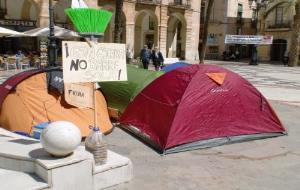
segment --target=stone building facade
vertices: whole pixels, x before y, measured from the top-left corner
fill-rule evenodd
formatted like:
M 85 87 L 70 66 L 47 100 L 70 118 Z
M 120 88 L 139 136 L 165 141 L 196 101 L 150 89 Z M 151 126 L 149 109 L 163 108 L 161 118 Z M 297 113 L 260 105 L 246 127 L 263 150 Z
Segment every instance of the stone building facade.
M 259 59 L 265 61 L 282 61 L 283 57 L 286 52 L 289 52 L 291 41 L 292 29 L 294 17 L 293 13 L 288 5 L 281 5 L 272 10 L 269 15 L 265 18 L 261 16 L 259 22 L 259 33 L 263 35 L 273 35 L 273 44 L 266 46 L 260 46 L 258 52 Z M 262 10 L 262 12 L 264 11 L 266 10 Z
M 211 59 L 222 59 L 222 53 L 225 51 L 230 52 L 228 51 L 234 52 L 238 49 L 242 58 L 250 57 L 251 51 L 250 53 L 251 47 L 248 45 L 243 45 L 225 44 L 225 38 L 226 34 L 235 35 L 255 35 L 255 28 L 252 21 L 253 14 L 253 10 L 251 9 L 251 5 L 249 0 L 222 0 L 220 1 L 215 1 L 213 7 L 209 25 L 208 34 L 206 56 L 206 58 Z M 203 0 L 202 5 L 201 18 L 204 18 L 206 4 L 204 0 Z M 200 32 L 200 45 L 202 37 Z
M 122 39 L 126 46 L 134 51 L 136 57 L 138 57 L 140 49 L 146 44 L 151 47 L 157 46 L 165 57 L 178 57 L 183 59 L 194 60 L 198 60 L 198 48 L 200 21 L 200 0 L 124 0 L 123 12 Z M 0 20 L 0 26 L 7 27 L 20 31 L 42 26 L 48 26 L 49 20 L 49 0 L 0 0 L 0 13 L 2 13 Z M 55 16 L 55 24 L 66 27 L 70 26 L 70 22 L 63 10 L 71 6 L 71 0 L 53 0 Z M 85 0 L 89 7 L 98 8 L 102 8 L 114 12 L 115 8 L 115 1 L 109 0 Z M 106 32 L 103 40 L 106 42 L 112 42 L 114 30 L 114 18 L 113 18 Z

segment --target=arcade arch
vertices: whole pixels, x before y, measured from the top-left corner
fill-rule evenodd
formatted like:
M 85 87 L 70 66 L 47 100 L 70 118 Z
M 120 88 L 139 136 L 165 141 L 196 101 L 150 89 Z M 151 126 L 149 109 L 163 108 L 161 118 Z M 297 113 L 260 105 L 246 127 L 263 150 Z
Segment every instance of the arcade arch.
M 158 45 L 158 21 L 157 17 L 154 12 L 153 12 L 149 10 L 142 10 L 137 13 L 135 17 L 135 22 L 134 43 L 134 52 L 136 56 L 139 56 L 140 50 L 144 47 L 142 46 L 147 45 L 150 49 Z
M 175 13 L 171 14 L 168 21 L 167 36 L 167 57 L 176 57 L 184 59 L 185 58 L 186 40 L 186 21 L 183 15 L 179 13 Z
M 4 16 L 5 19 L 10 20 L 9 24 L 3 24 L 3 27 L 8 28 L 21 32 L 29 30 L 35 28 L 36 26 L 33 21 L 37 21 L 38 19 L 39 5 L 36 0 L 10 0 L 6 2 L 6 8 L 7 12 Z M 14 38 L 0 38 L 0 53 L 10 54 L 14 54 L 19 50 L 24 50 L 29 51 L 36 50 L 37 44 L 36 38 L 20 37 Z
M 24 20 L 34 20 L 36 21 L 38 17 L 38 3 L 37 5 L 36 1 L 32 0 L 24 0 L 20 13 L 21 13 L 21 19 Z
M 69 21 L 69 19 L 65 13 L 65 9 L 72 7 L 71 6 L 71 1 L 69 0 L 59 0 L 54 6 L 54 19 L 55 23 L 68 23 Z

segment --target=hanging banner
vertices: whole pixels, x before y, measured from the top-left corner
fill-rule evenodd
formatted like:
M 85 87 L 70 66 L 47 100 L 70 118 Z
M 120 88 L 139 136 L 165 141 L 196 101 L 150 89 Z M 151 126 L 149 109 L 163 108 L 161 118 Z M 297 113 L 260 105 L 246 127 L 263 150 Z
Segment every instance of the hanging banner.
M 226 35 L 225 40 L 225 44 L 250 44 L 267 45 L 272 44 L 273 38 L 273 36 L 269 35 L 264 36 L 260 35 Z
M 105 43 L 93 43 L 68 41 L 62 41 L 63 72 L 64 82 L 67 83 L 93 82 L 108 81 L 127 81 L 126 56 L 125 44 Z
M 76 107 L 83 108 L 93 108 L 93 85 L 90 83 L 66 83 L 64 87 L 65 91 L 65 99 L 67 103 Z

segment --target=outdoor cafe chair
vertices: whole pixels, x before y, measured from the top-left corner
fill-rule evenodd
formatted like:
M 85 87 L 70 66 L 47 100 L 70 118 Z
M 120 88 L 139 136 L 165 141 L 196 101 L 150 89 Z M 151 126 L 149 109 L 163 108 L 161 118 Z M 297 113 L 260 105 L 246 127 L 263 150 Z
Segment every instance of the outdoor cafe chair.
M 12 68 L 16 70 L 17 70 L 17 66 L 16 59 L 15 57 L 9 57 L 4 59 L 6 60 L 4 61 L 6 65 L 6 70 L 10 70 L 8 69 Z
M 30 59 L 26 57 L 21 59 L 20 60 L 20 69 L 23 70 L 23 68 L 27 68 L 25 67 L 30 68 L 29 60 Z

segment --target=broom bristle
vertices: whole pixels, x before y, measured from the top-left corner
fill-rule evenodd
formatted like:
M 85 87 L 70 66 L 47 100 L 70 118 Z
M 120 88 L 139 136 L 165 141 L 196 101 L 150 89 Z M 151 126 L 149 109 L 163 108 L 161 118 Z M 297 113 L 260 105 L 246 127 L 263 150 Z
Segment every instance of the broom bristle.
M 78 32 L 83 33 L 104 33 L 113 14 L 114 13 L 104 10 L 100 10 L 89 8 L 69 8 L 65 10 L 66 14 L 68 15 L 72 22 L 75 26 Z

